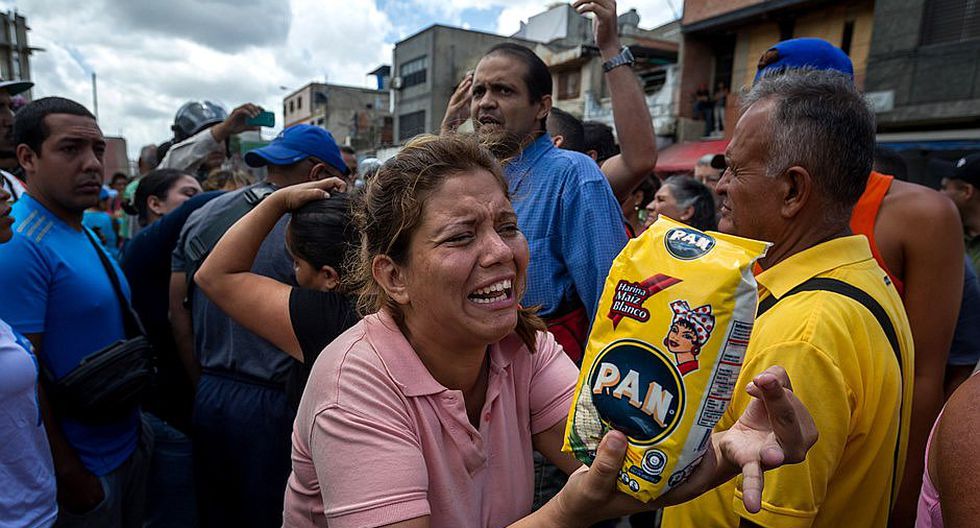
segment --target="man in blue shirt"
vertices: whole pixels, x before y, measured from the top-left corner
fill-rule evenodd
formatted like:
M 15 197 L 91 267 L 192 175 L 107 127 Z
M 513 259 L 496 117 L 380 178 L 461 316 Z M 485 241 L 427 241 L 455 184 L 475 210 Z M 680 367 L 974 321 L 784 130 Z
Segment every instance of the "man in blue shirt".
M 170 315 L 178 350 L 186 363 L 199 362 L 198 380 L 191 426 L 194 448 L 195 479 L 202 526 L 281 526 L 283 493 L 290 470 L 291 431 L 296 411 L 289 406 L 284 385 L 296 361 L 265 340 L 233 321 L 198 288 L 187 291 L 187 273 L 195 271 L 194 248 L 218 242 L 206 239 L 211 227 L 244 216 L 241 206 L 252 186 L 217 197 L 192 213 L 185 222 L 171 260 Z M 267 146 L 247 152 L 245 162 L 252 166 L 267 166 L 268 182 L 280 188 L 326 177 L 345 175 L 348 169 L 330 132 L 310 125 L 296 125 L 286 129 Z M 288 217 L 283 218 L 263 241 L 252 271 L 294 286 L 293 261 L 284 245 Z M 182 301 L 188 296 L 192 302 L 189 310 Z
M 613 260 L 627 243 L 625 220 L 609 185 L 596 163 L 584 154 L 555 148 L 544 123 L 552 105 L 552 80 L 546 65 L 530 49 L 506 42 L 494 47 L 482 58 L 474 72 L 465 77 L 450 102 L 442 129 L 447 134 L 471 117 L 476 131 L 488 141 L 499 159 L 505 160 L 505 173 L 520 227 L 529 243 L 531 258 L 528 270 L 528 288 L 522 302 L 526 306 L 538 306 L 551 331 L 572 359 L 580 361 L 588 331 L 596 312 L 606 276 Z
M 0 247 L 0 291 L 4 291 L 4 302 L 0 304 L 0 317 L 32 342 L 41 363 L 57 380 L 76 368 L 84 357 L 126 337 L 121 305 L 97 248 L 81 223 L 85 209 L 97 205 L 103 177 L 103 156 L 107 145 L 93 115 L 80 105 L 64 98 L 48 97 L 30 103 L 18 112 L 14 127 L 17 158 L 29 178 L 27 193 L 12 207 L 16 219 L 13 240 Z M 138 407 L 119 418 L 92 424 L 60 413 L 56 402 L 41 400 L 56 472 L 61 526 L 138 526 L 142 521 L 150 438 L 143 437 Z M 110 264 L 128 300 L 129 288 L 121 271 L 115 263 Z
M 471 117 L 474 128 L 504 164 L 504 172 L 519 226 L 528 242 L 531 256 L 527 272 L 527 290 L 522 301 L 524 306 L 538 306 L 549 330 L 576 364 L 581 361 L 589 331 L 611 263 L 628 241 L 625 220 L 608 182 L 594 160 L 584 154 L 556 148 L 546 128 L 546 120 L 552 105 L 552 79 L 546 65 L 530 49 L 510 43 L 494 46 L 481 60 L 473 73 L 466 76 L 450 100 L 442 127 L 443 133 L 450 133 Z M 561 488 L 565 479 L 561 471 L 535 454 L 535 508 L 543 504 Z

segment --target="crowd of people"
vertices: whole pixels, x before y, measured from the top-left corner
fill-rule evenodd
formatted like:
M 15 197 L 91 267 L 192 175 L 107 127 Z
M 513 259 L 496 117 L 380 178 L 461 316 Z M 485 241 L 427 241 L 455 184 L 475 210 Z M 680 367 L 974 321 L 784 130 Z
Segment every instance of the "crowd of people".
M 737 98 L 738 110 L 726 154 L 705 156 L 684 176 L 656 177 L 657 146 L 643 93 L 619 40 L 614 0 L 577 0 L 577 11 L 595 14 L 595 35 L 613 105 L 613 126 L 581 120 L 552 106 L 552 77 L 543 61 L 523 45 L 501 44 L 489 49 L 451 95 L 439 134 L 418 136 L 387 162 L 362 158 L 318 126 L 294 125 L 241 159 L 255 174 L 229 162 L 228 139 L 248 129 L 262 108 L 247 102 L 229 112 L 211 101 L 190 102 L 177 111 L 170 141 L 141 149 L 138 177 L 104 174 L 105 141 L 95 117 L 82 105 L 61 97 L 42 97 L 14 111 L 11 99 L 31 85 L 0 81 L 0 292 L 0 526 L 194 527 L 233 526 L 429 527 L 972 526 L 980 515 L 980 463 L 968 455 L 980 448 L 980 378 L 970 377 L 980 358 L 980 290 L 974 269 L 980 262 L 980 153 L 960 160 L 940 192 L 905 181 L 900 160 L 875 144 L 875 119 L 855 85 L 846 54 L 821 39 L 798 39 L 776 44 L 761 59 L 755 83 Z M 574 386 L 612 260 L 662 215 L 699 229 L 764 240 L 772 246 L 755 268 L 760 308 L 735 393 L 694 473 L 663 497 L 645 505 L 616 490 L 627 438 L 611 430 L 588 468 L 561 449 Z M 473 134 L 456 131 L 470 120 Z

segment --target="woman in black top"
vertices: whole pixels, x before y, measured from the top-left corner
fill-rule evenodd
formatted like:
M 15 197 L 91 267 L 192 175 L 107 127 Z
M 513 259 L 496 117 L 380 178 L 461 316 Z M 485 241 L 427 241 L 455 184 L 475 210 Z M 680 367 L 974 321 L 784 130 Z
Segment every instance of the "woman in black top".
M 341 193 L 331 196 L 327 190 L 343 189 L 340 179 L 330 178 L 311 183 L 287 187 L 273 193 L 237 222 L 225 233 L 195 275 L 195 282 L 214 303 L 245 328 L 270 342 L 300 362 L 287 384 L 287 393 L 292 403 L 297 404 L 312 364 L 324 347 L 356 322 L 358 318 L 341 287 L 342 265 L 357 239 L 351 222 L 348 196 Z M 292 212 L 286 236 L 286 247 L 293 259 L 297 288 L 250 271 L 260 245 L 282 216 Z

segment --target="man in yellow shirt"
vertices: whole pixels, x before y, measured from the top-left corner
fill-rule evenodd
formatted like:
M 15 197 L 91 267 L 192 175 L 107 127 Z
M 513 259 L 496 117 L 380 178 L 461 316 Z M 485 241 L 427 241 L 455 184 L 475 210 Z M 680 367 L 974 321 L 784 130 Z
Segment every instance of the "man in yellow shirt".
M 742 506 L 741 481 L 737 479 L 691 502 L 665 510 L 665 528 L 758 526 L 773 527 L 884 527 L 901 479 L 911 406 L 913 367 L 912 338 L 902 302 L 888 278 L 873 259 L 866 237 L 851 235 L 848 225 L 852 208 L 862 193 L 873 162 L 875 120 L 849 77 L 833 71 L 794 71 L 760 80 L 746 98 L 726 156 L 729 165 L 717 187 L 721 208 L 720 231 L 773 242 L 757 279 L 760 285 L 760 311 L 741 372 L 750 373 L 773 363 L 783 366 L 794 381 L 794 393 L 811 409 L 820 437 L 803 463 L 780 468 L 766 475 L 760 512 L 752 515 Z M 737 392 L 718 428 L 730 427 L 749 402 L 748 394 Z

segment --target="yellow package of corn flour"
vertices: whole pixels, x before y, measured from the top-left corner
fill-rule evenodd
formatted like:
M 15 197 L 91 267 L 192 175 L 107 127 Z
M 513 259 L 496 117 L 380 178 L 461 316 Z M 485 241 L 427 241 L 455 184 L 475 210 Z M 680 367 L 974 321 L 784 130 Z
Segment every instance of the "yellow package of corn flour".
M 572 453 L 584 463 L 591 464 L 602 436 L 611 429 L 621 430 L 628 438 L 627 454 L 620 474 L 619 489 L 647 503 L 682 482 L 700 461 L 713 428 L 727 407 L 733 393 L 753 325 L 758 298 L 751 266 L 766 253 L 769 244 L 713 232 L 705 233 L 661 216 L 644 234 L 629 242 L 612 264 L 594 320 L 566 428 L 563 451 Z

